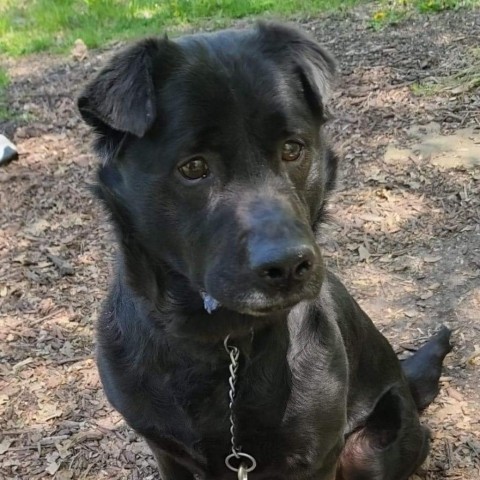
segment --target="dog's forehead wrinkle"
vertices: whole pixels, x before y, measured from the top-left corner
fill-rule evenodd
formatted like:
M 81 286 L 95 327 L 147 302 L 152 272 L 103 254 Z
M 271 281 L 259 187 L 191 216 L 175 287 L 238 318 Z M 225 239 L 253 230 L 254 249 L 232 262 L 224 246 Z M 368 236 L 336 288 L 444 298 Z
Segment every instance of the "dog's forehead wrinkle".
M 180 70 L 182 76 L 187 79 L 192 91 L 197 91 L 204 95 L 210 93 L 200 88 L 198 84 L 215 86 L 209 91 L 217 99 L 219 95 L 219 88 L 230 93 L 241 106 L 254 105 L 253 100 L 260 101 L 264 100 L 274 101 L 276 96 L 282 98 L 283 102 L 291 100 L 287 94 L 289 89 L 284 73 L 279 68 L 270 58 L 253 46 L 240 43 L 233 45 L 229 49 L 210 41 L 215 39 L 215 35 L 207 38 L 199 38 L 194 42 L 196 48 L 186 57 L 190 60 Z M 222 97 L 222 103 L 233 98 L 229 95 L 228 97 Z
M 240 149 L 250 145 L 250 153 L 254 150 L 263 154 L 275 154 L 282 138 L 297 137 L 312 137 L 311 121 L 308 117 L 307 110 L 300 100 L 290 93 L 287 81 L 279 73 L 262 75 L 265 68 L 269 71 L 270 67 L 261 66 L 253 76 L 250 68 L 242 69 L 235 65 L 232 71 L 215 64 L 216 60 L 211 63 L 197 63 L 186 67 L 164 91 L 162 99 L 159 104 L 166 103 L 168 123 L 167 127 L 172 136 L 178 136 L 178 132 L 184 132 L 179 141 L 192 150 L 204 146 L 219 150 L 229 149 L 236 154 L 224 159 L 227 164 L 230 160 L 243 165 L 245 172 L 255 175 L 259 168 L 268 164 L 257 155 L 258 162 L 246 161 L 251 155 L 248 151 L 242 159 Z

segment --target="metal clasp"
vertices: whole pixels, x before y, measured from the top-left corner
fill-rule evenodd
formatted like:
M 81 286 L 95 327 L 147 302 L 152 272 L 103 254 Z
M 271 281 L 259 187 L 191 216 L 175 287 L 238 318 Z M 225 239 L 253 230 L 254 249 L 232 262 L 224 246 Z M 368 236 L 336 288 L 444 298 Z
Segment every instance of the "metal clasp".
M 225 458 L 225 463 L 228 468 L 233 471 L 238 473 L 238 480 L 248 480 L 248 473 L 252 471 L 256 468 L 256 461 L 251 455 L 241 452 L 237 452 L 229 455 Z M 249 464 L 244 461 L 241 462 L 238 468 L 231 464 L 233 459 L 244 459 L 248 460 Z
M 238 480 L 248 480 L 248 473 L 246 469 L 243 464 L 241 464 L 238 470 Z

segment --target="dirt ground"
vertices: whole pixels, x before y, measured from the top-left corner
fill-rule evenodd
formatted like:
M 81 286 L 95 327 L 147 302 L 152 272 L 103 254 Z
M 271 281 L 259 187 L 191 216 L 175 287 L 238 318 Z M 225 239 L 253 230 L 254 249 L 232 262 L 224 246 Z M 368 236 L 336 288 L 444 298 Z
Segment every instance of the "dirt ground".
M 422 418 L 433 429 L 433 452 L 415 480 L 480 479 L 480 323 L 480 159 L 471 157 L 463 166 L 452 168 L 439 167 L 418 145 L 432 132 L 443 137 L 462 131 L 474 146 L 480 143 L 480 89 L 441 89 L 432 95 L 412 93 L 419 81 L 434 83 L 471 65 L 478 50 L 480 34 L 480 11 L 459 11 L 415 18 L 379 32 L 369 29 L 365 10 L 359 9 L 347 15 L 302 21 L 337 56 L 343 72 L 331 107 L 335 118 L 329 126 L 334 144 L 342 156 L 342 177 L 331 207 L 332 221 L 324 228 L 323 248 L 328 265 L 337 272 L 401 355 L 417 347 L 444 323 L 454 330 L 454 350 L 446 361 L 440 395 Z M 93 358 L 93 325 L 108 282 L 112 247 L 104 216 L 86 188 L 93 181 L 96 162 L 89 150 L 90 137 L 75 111 L 75 98 L 80 88 L 108 55 L 102 51 L 63 57 L 38 56 L 7 63 L 13 82 L 7 95 L 17 118 L 0 126 L 19 145 L 20 159 L 0 169 L 0 479 L 156 479 L 153 459 L 144 444 L 109 407 L 100 387 Z

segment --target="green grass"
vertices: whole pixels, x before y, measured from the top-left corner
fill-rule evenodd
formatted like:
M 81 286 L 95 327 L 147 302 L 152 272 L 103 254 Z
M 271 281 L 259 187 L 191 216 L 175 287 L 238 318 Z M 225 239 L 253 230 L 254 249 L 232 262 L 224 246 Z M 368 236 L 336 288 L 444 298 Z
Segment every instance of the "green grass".
M 480 48 L 477 47 L 469 50 L 466 54 L 469 66 L 459 70 L 455 73 L 451 75 L 435 79 L 435 82 L 430 81 L 413 84 L 411 88 L 413 94 L 419 96 L 432 96 L 444 93 L 456 95 L 462 94 L 480 89 Z
M 8 74 L 5 68 L 4 68 L 0 66 L 0 91 L 1 91 L 7 87 L 9 85 L 10 81 Z
M 7 109 L 6 89 L 9 85 L 10 81 L 7 71 L 2 67 L 0 65 L 0 121 L 6 120 L 9 116 L 8 107 Z
M 413 84 L 411 88 L 413 94 L 417 96 L 433 96 L 445 93 L 452 95 L 459 95 L 480 89 L 480 62 L 467 68 L 461 70 L 451 76 L 439 78 L 436 83 L 421 83 Z
M 376 29 L 380 29 L 387 25 L 395 24 L 407 18 L 416 11 L 422 13 L 432 13 L 463 8 L 476 8 L 480 7 L 480 0 L 390 0 L 380 0 L 380 7 L 373 15 L 371 21 L 371 26 Z
M 8 72 L 5 68 L 0 65 L 0 122 L 11 120 L 21 120 L 26 122 L 31 121 L 34 117 L 30 114 L 26 112 L 15 112 L 9 105 L 7 94 L 7 90 L 11 82 Z M 1 128 L 0 133 L 2 133 Z
M 43 51 L 63 52 L 71 48 L 75 40 L 81 38 L 89 48 L 101 46 L 109 41 L 161 33 L 162 29 L 200 24 L 206 20 L 212 20 L 222 23 L 234 19 L 263 14 L 290 15 L 296 13 L 317 14 L 323 11 L 343 9 L 366 0 L 129 0 L 0 0 L 0 53 L 14 56 Z
M 415 96 L 425 96 L 427 97 L 436 95 L 440 93 L 442 87 L 438 83 L 434 83 L 430 82 L 431 83 L 416 83 L 412 84 L 410 88 L 412 92 Z

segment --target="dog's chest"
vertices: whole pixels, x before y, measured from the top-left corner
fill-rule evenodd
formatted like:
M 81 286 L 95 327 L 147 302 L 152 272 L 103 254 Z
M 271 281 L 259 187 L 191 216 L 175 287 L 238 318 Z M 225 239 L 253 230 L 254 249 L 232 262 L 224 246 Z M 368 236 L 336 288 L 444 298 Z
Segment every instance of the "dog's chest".
M 278 363 L 270 365 L 250 365 L 249 369 L 240 369 L 233 411 L 235 438 L 236 445 L 255 458 L 258 464 L 257 474 L 263 473 L 259 478 L 267 478 L 271 475 L 275 478 L 289 478 L 295 471 L 305 475 L 318 470 L 332 455 L 342 441 L 345 424 L 346 410 L 345 401 L 346 369 L 338 367 L 338 358 L 330 352 L 318 351 L 308 359 L 298 358 L 291 365 L 286 357 Z M 222 478 L 223 473 L 228 477 L 224 459 L 231 451 L 231 442 L 228 373 L 218 376 L 213 384 L 208 382 L 207 377 L 195 391 L 191 391 L 182 399 L 183 409 L 193 429 L 202 453 L 207 459 L 212 478 Z

